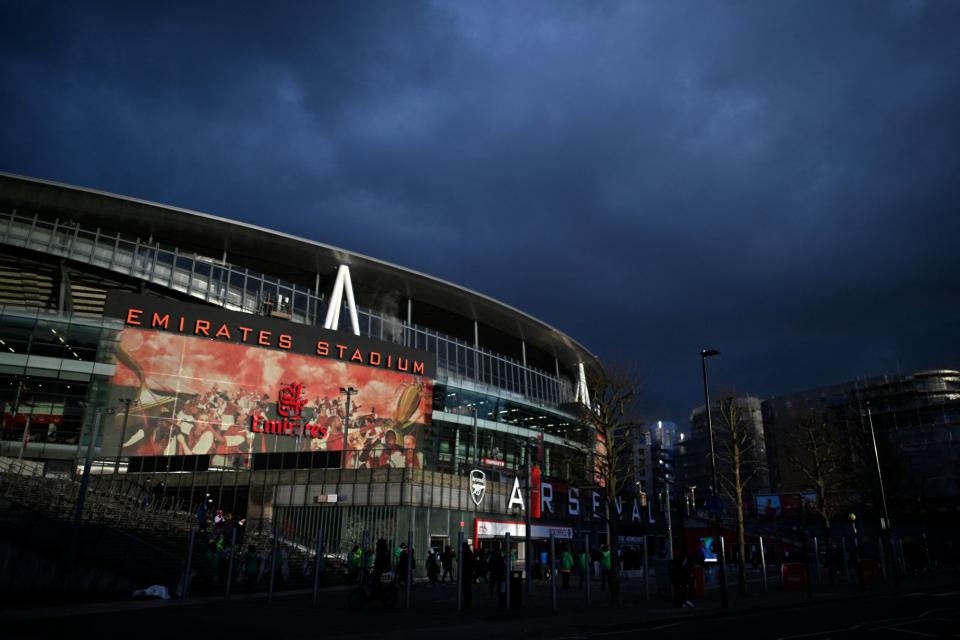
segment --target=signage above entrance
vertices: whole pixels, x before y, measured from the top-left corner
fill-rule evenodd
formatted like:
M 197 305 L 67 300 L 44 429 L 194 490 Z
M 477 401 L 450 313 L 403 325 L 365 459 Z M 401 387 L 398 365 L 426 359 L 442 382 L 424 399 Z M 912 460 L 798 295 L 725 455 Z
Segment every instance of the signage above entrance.
M 436 376 L 436 357 L 429 353 L 363 337 L 273 318 L 226 310 L 222 308 L 178 302 L 156 297 L 117 291 L 109 291 L 105 305 L 105 315 L 120 319 L 128 326 L 142 329 L 183 334 L 216 341 L 291 352 L 432 378 Z
M 500 521 L 477 519 L 475 523 L 475 538 L 480 539 L 486 539 L 503 537 L 508 533 L 515 538 L 526 538 L 526 527 L 524 523 L 513 521 Z M 556 539 L 567 540 L 573 540 L 573 528 L 565 526 L 535 525 L 531 525 L 532 539 L 548 539 L 552 533 Z

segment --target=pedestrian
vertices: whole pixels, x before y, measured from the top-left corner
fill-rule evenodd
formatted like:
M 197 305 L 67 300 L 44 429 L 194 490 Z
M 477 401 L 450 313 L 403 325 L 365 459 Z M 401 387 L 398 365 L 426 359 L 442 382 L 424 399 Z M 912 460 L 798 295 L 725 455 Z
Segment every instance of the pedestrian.
M 377 540 L 375 553 L 365 552 L 365 565 L 372 570 L 371 580 L 371 584 L 380 586 L 381 576 L 390 572 L 391 568 L 391 559 L 389 547 L 387 542 L 383 537 Z
M 452 565 L 453 561 L 456 556 L 450 545 L 446 545 L 443 553 L 441 557 L 442 573 L 440 582 L 444 583 L 448 575 L 453 582 L 452 569 Z
M 569 589 L 571 573 L 574 565 L 574 559 L 569 549 L 564 545 L 563 549 L 560 556 L 560 565 L 559 569 L 561 574 L 563 587 L 565 589 Z
M 579 588 L 583 589 L 586 580 L 589 580 L 590 564 L 590 556 L 586 547 L 584 547 L 579 555 L 578 564 Z
M 260 569 L 260 559 L 257 553 L 255 545 L 250 544 L 243 556 L 243 573 L 247 590 L 252 593 L 255 589 Z
M 401 554 L 396 565 L 395 580 L 401 586 L 405 586 L 407 579 L 408 568 L 412 559 L 411 556 L 411 550 L 405 543 L 401 543 Z
M 198 532 L 205 534 L 207 530 L 207 517 L 208 503 L 205 498 L 201 503 L 196 512 L 196 517 L 198 529 Z
M 347 555 L 347 571 L 348 581 L 350 584 L 354 584 L 358 582 L 358 578 L 362 561 L 362 552 L 359 545 L 354 545 L 350 552 Z
M 482 579 L 486 580 L 486 559 L 484 553 L 481 549 L 477 548 L 474 553 L 474 577 L 473 575 L 474 582 L 479 583 Z
M 203 579 L 203 590 L 208 593 L 212 591 L 213 584 L 220 574 L 219 568 L 220 564 L 220 556 L 215 541 L 210 541 L 204 555 L 204 565 L 202 573 Z
M 426 570 L 430 586 L 433 586 L 437 584 L 440 571 L 440 564 L 439 553 L 436 548 L 431 548 L 426 559 Z
M 274 571 L 274 585 L 276 590 L 282 590 L 289 577 L 289 566 L 288 562 L 289 556 L 286 550 L 282 545 L 278 545 L 275 554 L 275 560 L 277 565 Z
M 162 480 L 154 486 L 152 493 L 153 495 L 154 510 L 158 511 L 161 509 L 164 497 L 165 491 L 165 484 Z
M 686 582 L 683 574 L 684 570 L 683 565 L 686 558 L 682 550 L 676 549 L 673 557 L 668 564 L 668 570 L 673 592 L 673 599 L 675 607 L 686 607 L 687 596 L 686 589 Z
M 401 556 L 405 547 L 405 543 L 400 542 L 394 549 L 393 562 L 393 566 L 397 566 L 400 561 Z
M 495 591 L 501 589 L 505 571 L 505 561 L 499 547 L 495 547 L 491 553 L 488 564 L 490 577 L 488 582 L 490 598 L 495 597 Z
M 473 553 L 468 543 L 464 540 L 461 550 L 461 567 L 459 568 L 461 579 L 462 607 L 465 609 L 470 609 L 472 604 L 472 580 L 474 565 Z
M 600 558 L 601 590 L 605 590 L 609 585 L 612 589 L 612 584 L 610 584 L 611 572 L 611 553 L 609 548 L 605 543 L 601 549 Z

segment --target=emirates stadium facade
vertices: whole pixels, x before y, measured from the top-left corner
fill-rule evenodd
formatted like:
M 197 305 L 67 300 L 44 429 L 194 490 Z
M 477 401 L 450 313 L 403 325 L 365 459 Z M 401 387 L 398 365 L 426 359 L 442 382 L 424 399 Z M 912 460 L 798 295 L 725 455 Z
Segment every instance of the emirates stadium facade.
M 571 337 L 512 307 L 449 282 L 339 248 L 218 217 L 93 190 L 0 173 L 0 392 L 4 408 L 0 457 L 32 462 L 44 473 L 78 477 L 90 450 L 93 481 L 161 486 L 161 499 L 191 514 L 204 501 L 256 527 L 270 526 L 288 540 L 311 541 L 319 534 L 332 546 L 360 543 L 361 532 L 398 541 L 413 530 L 416 548 L 454 543 L 460 531 L 477 545 L 508 532 L 523 539 L 528 506 L 532 520 L 531 539 L 568 538 L 603 530 L 596 496 L 586 496 L 597 435 L 577 418 L 587 400 L 587 382 L 602 370 L 597 358 Z

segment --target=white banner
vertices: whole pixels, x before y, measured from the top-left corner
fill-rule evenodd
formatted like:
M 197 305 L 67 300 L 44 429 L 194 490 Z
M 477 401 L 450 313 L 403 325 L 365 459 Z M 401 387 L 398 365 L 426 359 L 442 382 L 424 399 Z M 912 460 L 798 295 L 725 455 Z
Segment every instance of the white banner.
M 476 534 L 478 539 L 486 539 L 504 537 L 507 532 L 514 538 L 526 538 L 526 525 L 521 522 L 512 522 L 485 520 L 477 519 L 476 524 Z M 572 527 L 543 525 L 533 524 L 532 529 L 533 539 L 549 539 L 552 532 L 556 539 L 567 540 L 573 540 L 573 531 Z

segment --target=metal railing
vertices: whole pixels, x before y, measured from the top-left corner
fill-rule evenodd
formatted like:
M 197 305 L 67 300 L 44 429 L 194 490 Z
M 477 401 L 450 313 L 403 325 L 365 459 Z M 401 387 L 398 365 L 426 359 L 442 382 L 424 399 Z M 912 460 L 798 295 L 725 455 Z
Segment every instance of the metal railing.
M 51 221 L 39 217 L 18 214 L 14 212 L 0 212 L 0 242 L 41 252 L 96 266 L 162 286 L 230 310 L 259 314 L 265 302 L 277 305 L 295 322 L 314 325 L 321 323 L 326 311 L 325 297 L 319 290 L 288 282 L 214 258 L 162 248 L 160 244 L 126 239 L 118 233 L 85 228 L 75 222 Z M 438 379 L 454 381 L 464 379 L 515 393 L 540 404 L 555 406 L 572 401 L 574 397 L 572 381 L 427 328 L 417 326 L 358 306 L 360 332 L 365 336 L 425 350 L 437 356 Z

